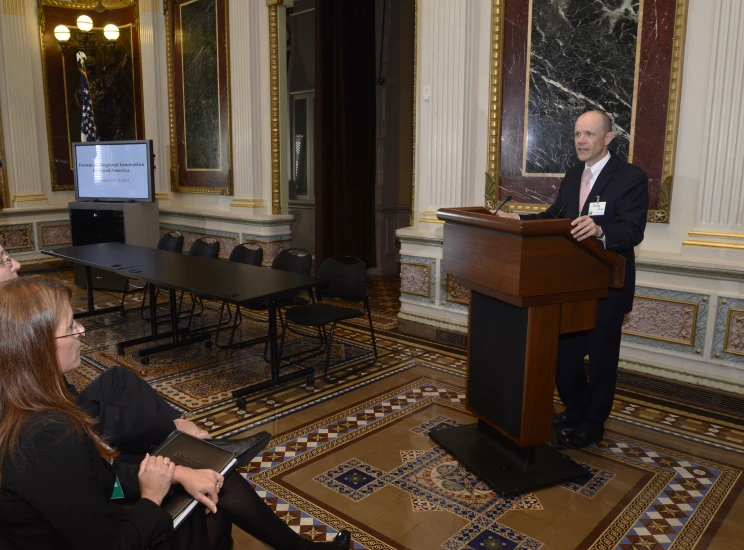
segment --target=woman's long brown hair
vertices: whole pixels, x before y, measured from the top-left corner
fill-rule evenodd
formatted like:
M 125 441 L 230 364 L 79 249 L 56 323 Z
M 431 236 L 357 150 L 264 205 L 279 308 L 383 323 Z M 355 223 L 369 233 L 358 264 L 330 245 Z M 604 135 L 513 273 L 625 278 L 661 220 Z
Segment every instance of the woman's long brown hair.
M 94 430 L 94 421 L 80 409 L 68 391 L 57 360 L 55 332 L 63 320 L 72 296 L 70 289 L 52 280 L 39 277 L 25 277 L 0 283 L 0 469 L 5 459 L 18 460 L 18 439 L 22 426 L 35 412 L 61 412 L 71 420 L 73 430 L 84 433 L 93 440 L 100 455 L 111 460 L 117 453 L 104 443 Z

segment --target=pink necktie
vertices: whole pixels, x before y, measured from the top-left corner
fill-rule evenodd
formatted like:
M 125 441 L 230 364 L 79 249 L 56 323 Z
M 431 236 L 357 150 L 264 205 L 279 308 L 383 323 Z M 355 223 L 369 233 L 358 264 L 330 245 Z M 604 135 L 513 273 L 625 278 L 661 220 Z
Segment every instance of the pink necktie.
M 582 176 L 580 193 L 579 210 L 580 216 L 583 209 L 584 205 L 589 195 L 591 188 L 591 183 L 592 173 L 590 168 L 586 167 L 585 171 L 584 171 Z

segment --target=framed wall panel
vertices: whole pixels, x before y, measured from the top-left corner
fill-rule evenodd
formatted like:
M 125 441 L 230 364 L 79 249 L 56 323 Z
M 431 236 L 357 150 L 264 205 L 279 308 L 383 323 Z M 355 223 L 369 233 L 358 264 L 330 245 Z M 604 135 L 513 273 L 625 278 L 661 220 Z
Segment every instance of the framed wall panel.
M 647 219 L 652 222 L 668 223 L 678 120 L 687 0 L 617 0 L 558 2 L 547 0 L 493 0 L 493 15 L 488 175 L 498 182 L 499 190 L 490 199 L 511 194 L 517 204 L 514 211 L 539 211 L 554 201 L 563 172 L 576 160 L 572 136 L 574 120 L 588 109 L 603 109 L 613 118 L 616 137 L 611 146 L 618 154 L 642 168 L 649 177 L 650 208 Z
M 173 192 L 202 193 L 232 195 L 229 88 L 229 54 L 227 12 L 228 6 L 227 0 L 165 0 L 168 60 L 171 155 L 171 187 Z
M 52 187 L 53 191 L 73 190 L 73 180 L 71 143 L 81 141 L 81 113 L 82 106 L 81 75 L 76 56 L 81 51 L 87 54 L 86 68 L 95 124 L 101 141 L 134 139 L 145 139 L 139 31 L 139 18 L 138 3 L 133 0 L 111 0 L 104 3 L 106 11 L 96 12 L 97 0 L 81 0 L 70 2 L 59 0 L 40 0 L 39 18 L 47 129 Z M 77 31 L 77 18 L 84 13 L 93 19 L 93 28 L 88 34 Z M 119 29 L 119 38 L 114 42 L 107 41 L 102 31 L 105 24 L 115 24 Z M 64 25 L 72 32 L 68 42 L 61 43 L 55 38 L 54 29 L 59 25 Z

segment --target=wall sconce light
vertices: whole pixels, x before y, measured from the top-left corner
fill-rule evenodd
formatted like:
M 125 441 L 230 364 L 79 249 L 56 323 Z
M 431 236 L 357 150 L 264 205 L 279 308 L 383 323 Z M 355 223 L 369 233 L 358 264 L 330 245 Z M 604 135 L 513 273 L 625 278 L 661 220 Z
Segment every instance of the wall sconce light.
M 103 30 L 103 33 L 106 39 L 113 42 L 117 40 L 119 36 L 120 32 L 117 26 L 113 24 L 106 24 Z
M 70 38 L 71 34 L 69 28 L 64 25 L 57 25 L 54 30 L 54 35 L 56 39 L 60 42 L 67 42 Z
M 86 33 L 90 31 L 93 27 L 93 22 L 91 18 L 87 15 L 80 15 L 77 19 L 77 26 L 80 31 Z

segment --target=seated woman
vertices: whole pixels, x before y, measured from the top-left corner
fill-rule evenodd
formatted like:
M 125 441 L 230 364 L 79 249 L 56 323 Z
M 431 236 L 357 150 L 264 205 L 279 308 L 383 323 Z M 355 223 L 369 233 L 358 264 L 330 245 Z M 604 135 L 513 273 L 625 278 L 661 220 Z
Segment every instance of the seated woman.
M 15 278 L 0 284 L 0 546 L 25 549 L 213 549 L 229 548 L 231 529 L 233 524 L 275 549 L 350 548 L 350 533 L 343 531 L 330 543 L 314 543 L 299 536 L 269 508 L 240 474 L 234 472 L 225 477 L 211 470 L 195 470 L 174 465 L 166 458 L 145 456 L 139 465 L 116 461 L 117 451 L 108 445 L 94 429 L 95 422 L 82 411 L 68 391 L 63 375 L 80 365 L 80 326 L 74 320 L 70 305 L 71 291 L 52 280 L 33 277 L 21 279 Z M 174 532 L 170 515 L 160 507 L 172 483 L 178 483 L 205 507 L 196 511 Z M 118 479 L 125 498 L 112 501 L 114 485 Z
M 175 428 L 201 439 L 211 439 L 210 433 L 188 420 L 180 418 L 180 413 L 172 407 L 146 382 L 134 372 L 125 368 L 115 366 L 104 371 L 79 392 L 70 384 L 66 384 L 68 390 L 82 410 L 96 421 L 96 431 L 108 444 L 124 454 L 143 454 L 162 442 Z M 236 453 L 239 466 L 244 466 L 260 451 L 270 438 L 268 432 L 261 432 L 250 437 L 237 440 L 214 440 L 214 444 Z M 22 264 L 10 257 L 0 244 L 0 283 L 17 277 Z

